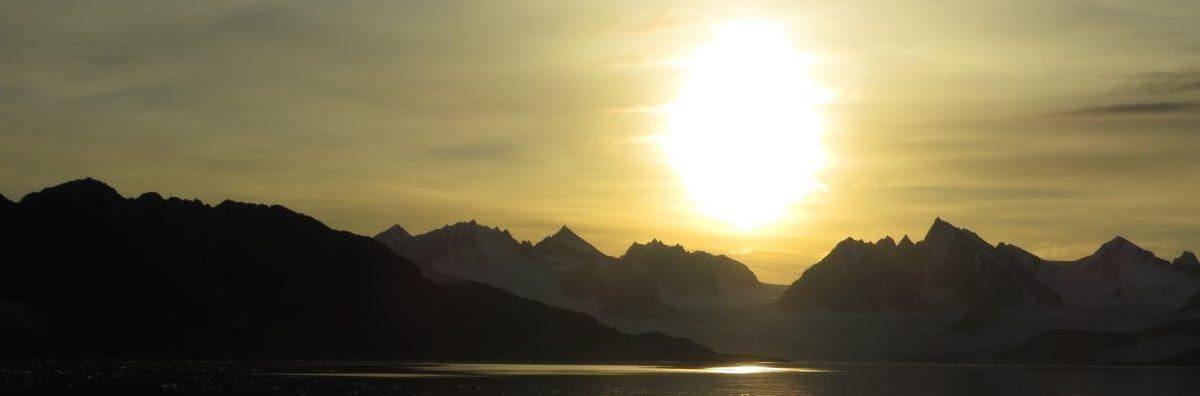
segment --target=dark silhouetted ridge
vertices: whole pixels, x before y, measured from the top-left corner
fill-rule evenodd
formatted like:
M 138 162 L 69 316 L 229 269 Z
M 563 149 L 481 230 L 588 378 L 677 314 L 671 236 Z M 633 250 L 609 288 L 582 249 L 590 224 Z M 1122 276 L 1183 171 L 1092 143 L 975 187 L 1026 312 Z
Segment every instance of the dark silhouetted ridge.
M 204 359 L 247 358 L 356 358 L 479 360 L 689 360 L 714 358 L 712 351 L 689 341 L 657 334 L 629 335 L 604 326 L 587 315 L 558 309 L 471 281 L 440 286 L 423 277 L 413 264 L 370 238 L 330 229 L 317 220 L 282 207 L 226 201 L 216 206 L 148 193 L 133 199 L 122 198 L 114 189 L 90 178 L 31 193 L 4 214 L 0 247 L 6 256 L 0 271 L 0 296 L 7 308 L 0 312 L 0 356 Z
M 33 193 L 26 195 L 20 202 L 22 206 L 30 208 L 55 208 L 63 210 L 91 210 L 95 211 L 109 209 L 118 204 L 124 199 L 116 190 L 101 182 L 91 178 L 85 178 L 68 182 Z

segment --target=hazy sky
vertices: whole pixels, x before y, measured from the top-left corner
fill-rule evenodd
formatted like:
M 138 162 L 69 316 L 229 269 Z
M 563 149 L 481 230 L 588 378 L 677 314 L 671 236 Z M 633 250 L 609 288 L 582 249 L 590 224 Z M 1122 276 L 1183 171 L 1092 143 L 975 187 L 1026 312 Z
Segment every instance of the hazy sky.
M 42 187 L 85 176 L 100 178 L 130 196 L 149 190 L 216 203 L 223 199 L 285 204 L 339 228 L 370 235 L 396 222 L 416 233 L 467 218 L 511 229 L 518 238 L 537 240 L 566 223 L 609 254 L 620 255 L 630 242 L 656 239 L 737 257 L 770 282 L 789 283 L 840 239 L 911 235 L 919 239 L 936 215 L 976 231 L 991 242 L 1013 242 L 1049 258 L 1077 258 L 1119 233 L 1169 259 L 1200 244 L 1200 3 L 1193 0 L 1015 1 L 566 2 L 324 2 L 0 1 L 0 192 L 13 200 Z M 771 20 L 785 26 L 796 49 L 813 56 L 809 74 L 834 93 L 835 100 L 819 109 L 827 125 L 822 141 L 831 163 L 818 177 L 827 189 L 809 196 L 778 224 L 744 234 L 696 214 L 677 176 L 650 137 L 662 132 L 662 115 L 644 110 L 673 100 L 685 75 L 672 61 L 709 39 L 712 26 L 740 19 Z

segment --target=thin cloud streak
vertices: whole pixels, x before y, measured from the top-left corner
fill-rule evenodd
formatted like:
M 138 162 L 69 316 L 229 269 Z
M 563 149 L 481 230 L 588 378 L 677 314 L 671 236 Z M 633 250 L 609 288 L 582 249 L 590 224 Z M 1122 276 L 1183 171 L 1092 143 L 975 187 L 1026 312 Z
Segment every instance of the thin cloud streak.
M 1146 103 L 1127 103 L 1083 108 L 1066 112 L 1065 114 L 1072 115 L 1145 115 L 1168 114 L 1186 113 L 1193 112 L 1200 108 L 1200 103 L 1192 102 L 1148 102 Z

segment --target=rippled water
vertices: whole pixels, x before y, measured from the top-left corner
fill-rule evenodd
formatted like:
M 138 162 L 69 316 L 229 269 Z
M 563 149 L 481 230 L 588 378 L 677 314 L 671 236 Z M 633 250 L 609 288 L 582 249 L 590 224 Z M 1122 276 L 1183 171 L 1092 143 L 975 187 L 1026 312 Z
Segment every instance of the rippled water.
M 1200 393 L 1200 370 L 1179 368 L 1121 367 L 1049 367 L 1041 366 L 837 364 L 833 363 L 728 365 L 715 367 L 688 367 L 665 365 L 585 365 L 454 363 L 306 362 L 273 363 L 231 362 L 131 362 L 12 361 L 0 363 L 0 394 L 94 394 L 98 393 L 227 394 L 250 395 L 269 394 L 491 394 L 529 395 L 533 394 L 590 395 L 594 394 L 833 395 L 1192 395 Z

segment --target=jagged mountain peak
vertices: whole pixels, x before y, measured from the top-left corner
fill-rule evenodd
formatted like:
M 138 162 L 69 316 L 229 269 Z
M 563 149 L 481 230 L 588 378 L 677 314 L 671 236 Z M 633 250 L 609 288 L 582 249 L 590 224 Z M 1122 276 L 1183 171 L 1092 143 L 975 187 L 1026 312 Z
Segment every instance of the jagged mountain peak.
M 686 253 L 686 250 L 679 244 L 669 245 L 658 239 L 653 239 L 645 244 L 643 244 L 636 242 L 632 243 L 625 253 L 625 257 L 631 254 L 636 254 L 644 252 L 651 252 L 657 254 L 662 254 L 667 252 L 682 253 Z
M 383 232 L 385 233 L 398 235 L 411 236 L 409 232 L 401 226 L 397 224 L 396 223 Z
M 387 229 L 379 233 L 373 237 L 377 240 L 402 241 L 411 239 L 413 236 L 397 223 Z
M 579 253 L 583 253 L 592 256 L 598 256 L 607 257 L 589 242 L 581 237 L 567 226 L 563 225 L 557 232 L 545 238 L 537 243 L 535 247 L 544 253 L 561 247 L 565 247 Z
M 958 228 L 938 216 L 936 216 L 930 228 L 943 228 L 947 227 L 953 229 Z
M 867 244 L 863 240 L 855 239 L 849 236 L 839 242 L 834 248 L 839 247 L 843 245 L 860 245 Z
M 875 244 L 881 246 L 889 247 L 893 247 L 897 246 L 897 245 L 894 239 L 890 236 L 885 236 L 876 242 Z
M 582 241 L 584 240 L 566 225 L 563 225 L 558 231 L 548 238 L 552 238 L 561 240 Z
M 1146 252 L 1146 251 L 1132 242 L 1122 236 L 1119 235 L 1101 245 L 1094 254 L 1097 256 L 1108 256 L 1120 254 L 1126 252 L 1137 253 Z
M 508 230 L 503 230 L 498 227 L 490 227 L 479 223 L 474 219 L 467 221 L 462 221 L 442 227 L 442 229 L 451 229 L 466 232 L 479 232 L 488 233 L 507 234 Z
M 1173 263 L 1179 264 L 1182 263 L 1200 265 L 1200 261 L 1194 253 L 1190 251 L 1183 251 L 1180 256 L 1174 259 Z
M 975 250 L 986 251 L 994 249 L 994 247 L 977 234 L 965 228 L 959 228 L 944 220 L 939 217 L 934 220 L 922 243 L 935 248 L 939 246 L 945 247 L 950 246 L 968 246 Z
M 1016 307 L 1028 303 L 1051 307 L 1063 305 L 1062 298 L 1052 289 L 1029 275 L 1023 267 L 1010 265 L 1011 261 L 996 248 L 971 231 L 956 227 L 939 217 L 934 220 L 925 239 L 918 245 L 905 235 L 894 249 L 890 237 L 874 243 L 848 238 L 839 242 L 832 251 L 806 271 L 779 300 L 779 306 L 787 309 L 813 307 L 842 310 L 898 309 L 902 310 L 972 306 Z
M 937 216 L 929 229 L 924 239 L 926 242 L 943 236 L 950 235 L 960 234 L 965 230 L 957 227 Z

